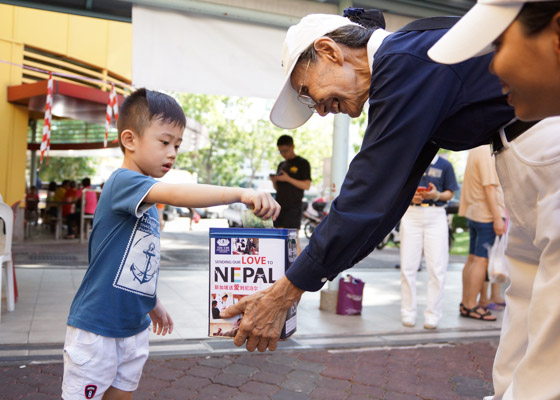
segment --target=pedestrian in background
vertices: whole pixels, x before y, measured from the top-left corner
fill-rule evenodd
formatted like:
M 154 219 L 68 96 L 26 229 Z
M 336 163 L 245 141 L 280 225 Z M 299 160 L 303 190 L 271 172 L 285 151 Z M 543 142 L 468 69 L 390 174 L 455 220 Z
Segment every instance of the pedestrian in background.
M 296 229 L 299 231 L 303 212 L 302 203 L 304 191 L 309 189 L 311 185 L 311 174 L 309 161 L 295 154 L 295 147 L 292 136 L 287 135 L 283 135 L 278 138 L 277 143 L 278 151 L 284 159 L 278 166 L 276 174 L 269 176 L 276 191 L 276 201 L 281 205 L 281 211 L 279 216 L 274 223 L 275 228 L 287 228 Z M 297 239 L 297 253 L 300 254 L 301 250 L 298 234 Z
M 98 202 L 97 193 L 91 190 L 91 179 L 87 177 L 82 179 L 81 183 L 81 187 L 77 192 L 75 203 L 75 212 L 67 216 L 68 235 L 64 238 L 69 239 L 73 239 L 77 233 L 79 237 L 81 227 L 82 204 L 84 204 L 84 214 L 89 215 L 93 215 Z M 85 197 L 82 199 L 85 193 Z
M 498 175 L 505 195 L 505 203 L 510 219 L 506 256 L 509 264 L 510 284 L 506 291 L 506 308 L 503 319 L 500 341 L 493 368 L 494 400 L 527 399 L 560 399 L 560 387 L 556 380 L 560 371 L 560 348 L 558 344 L 560 321 L 560 271 L 557 264 L 560 259 L 560 232 L 558 224 L 560 220 L 560 143 L 558 139 L 560 119 L 556 117 L 543 120 L 522 134 L 515 129 L 520 125 L 513 122 L 500 131 L 500 139 L 493 144 Z M 508 102 L 515 107 L 515 113 L 522 121 L 533 121 L 560 114 L 560 1 L 547 1 L 486 0 L 478 2 L 438 45 L 430 50 L 430 55 L 436 62 L 457 63 L 493 48 L 495 52 L 490 68 L 501 80 L 504 93 L 508 95 Z
M 424 329 L 436 329 L 442 315 L 443 293 L 449 257 L 449 232 L 447 216 L 444 206 L 452 197 L 458 186 L 453 168 L 450 162 L 437 154 L 422 177 L 419 185 L 408 209 L 401 220 L 400 226 L 401 284 L 401 319 L 404 326 L 411 327 L 415 325 L 417 311 L 416 288 L 416 276 L 424 253 L 428 275 L 428 283 L 427 304 L 424 314 Z
M 78 192 L 77 188 L 77 184 L 75 180 L 70 180 L 66 189 L 64 193 L 63 202 L 65 203 L 63 206 L 63 217 L 67 217 L 67 216 L 75 211 L 75 203 L 77 196 Z
M 467 160 L 462 188 L 459 215 L 466 218 L 469 230 L 469 254 L 462 273 L 463 287 L 462 301 L 459 307 L 461 316 L 486 321 L 495 321 L 496 317 L 487 309 L 488 297 L 483 290 L 488 287 L 483 283 L 488 280 L 488 253 L 494 242 L 496 235 L 500 236 L 505 234 L 505 216 L 504 195 L 497 176 L 494 159 L 491 154 L 489 144 L 470 150 Z M 500 284 L 495 282 L 491 285 L 492 301 L 499 306 L 505 305 L 500 294 Z M 480 293 L 480 301 L 477 300 Z

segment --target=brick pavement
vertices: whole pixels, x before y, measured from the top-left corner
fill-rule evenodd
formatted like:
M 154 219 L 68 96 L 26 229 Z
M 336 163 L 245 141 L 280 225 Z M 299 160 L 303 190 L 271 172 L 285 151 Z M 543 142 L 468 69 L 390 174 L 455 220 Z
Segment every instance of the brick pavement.
M 241 353 L 180 358 L 150 359 L 146 364 L 140 386 L 134 395 L 135 400 L 155 399 L 200 400 L 293 400 L 316 399 L 350 400 L 375 399 L 398 400 L 429 399 L 437 400 L 480 399 L 492 393 L 491 368 L 496 349 L 495 343 L 480 341 L 468 343 L 407 347 L 343 350 L 278 351 L 274 353 Z M 0 367 L 0 400 L 38 400 L 59 398 L 62 375 L 62 363 L 4 366 Z

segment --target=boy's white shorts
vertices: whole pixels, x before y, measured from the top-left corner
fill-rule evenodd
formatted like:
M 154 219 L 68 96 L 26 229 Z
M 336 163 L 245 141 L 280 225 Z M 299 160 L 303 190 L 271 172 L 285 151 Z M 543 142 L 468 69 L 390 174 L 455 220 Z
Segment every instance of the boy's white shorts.
M 111 386 L 124 391 L 133 391 L 137 389 L 144 365 L 148 357 L 149 351 L 149 329 L 127 338 L 112 338 L 99 335 L 70 326 L 68 326 L 64 346 L 64 372 L 62 388 L 62 396 L 63 400 L 86 399 L 101 399 L 105 391 Z

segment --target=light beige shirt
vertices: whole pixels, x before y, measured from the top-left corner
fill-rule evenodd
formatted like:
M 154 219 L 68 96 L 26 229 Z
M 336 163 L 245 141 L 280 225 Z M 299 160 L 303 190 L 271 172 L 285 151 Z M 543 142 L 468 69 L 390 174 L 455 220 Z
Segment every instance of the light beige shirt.
M 490 209 L 484 186 L 494 185 L 496 188 L 497 203 L 502 217 L 505 217 L 504 195 L 497 176 L 495 165 L 495 161 L 491 154 L 489 145 L 483 145 L 471 150 L 469 153 L 463 182 L 459 210 L 459 215 L 477 222 L 493 222 L 494 218 Z

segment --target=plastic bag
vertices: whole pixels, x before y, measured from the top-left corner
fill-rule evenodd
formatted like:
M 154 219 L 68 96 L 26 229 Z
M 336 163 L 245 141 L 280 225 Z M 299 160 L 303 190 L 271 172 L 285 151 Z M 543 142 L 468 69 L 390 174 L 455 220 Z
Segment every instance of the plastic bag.
M 337 314 L 344 315 L 352 315 L 361 314 L 362 308 L 362 302 L 364 283 L 361 279 L 353 278 L 351 275 L 347 275 L 347 279 L 341 278 L 339 284 L 337 307 Z
M 192 217 L 194 222 L 197 223 L 199 223 L 201 218 L 200 214 L 193 210 L 193 217 Z
M 506 256 L 505 253 L 507 238 L 506 234 L 500 236 L 496 236 L 495 241 L 489 252 L 488 276 L 491 283 L 502 283 L 509 279 L 509 274 Z

